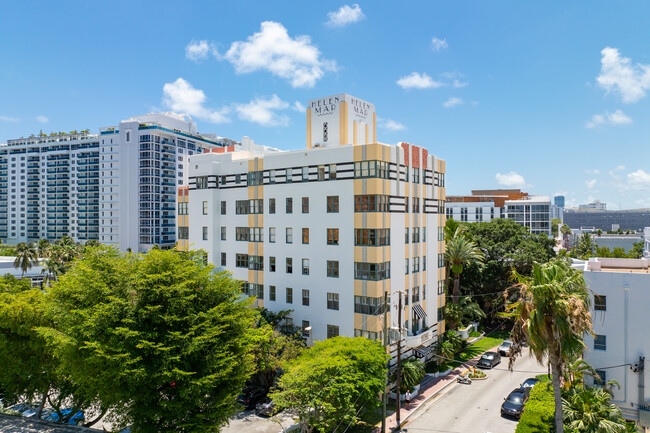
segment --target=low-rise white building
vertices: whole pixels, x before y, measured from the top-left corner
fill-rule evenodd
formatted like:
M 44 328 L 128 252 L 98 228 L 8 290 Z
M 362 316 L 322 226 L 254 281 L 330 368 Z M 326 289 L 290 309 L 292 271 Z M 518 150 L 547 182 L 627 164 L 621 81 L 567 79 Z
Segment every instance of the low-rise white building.
M 650 429 L 650 407 L 644 405 L 650 401 L 650 395 L 644 391 L 645 379 L 650 378 L 648 371 L 649 363 L 641 360 L 650 354 L 650 338 L 648 334 L 650 327 L 650 272 L 649 268 L 650 260 L 642 259 L 593 258 L 579 266 L 584 270 L 584 277 L 592 295 L 592 317 L 595 337 L 587 336 L 585 340 L 587 347 L 583 358 L 595 368 L 605 383 L 614 378 L 620 385 L 620 389 L 613 387 L 613 402 L 619 406 L 627 419 L 641 420 L 641 425 Z M 639 368 L 644 362 L 645 368 Z
M 232 272 L 234 277 L 244 282 L 244 292 L 257 298 L 256 303 L 273 311 L 292 310 L 291 319 L 295 326 L 311 330 L 311 340 L 315 341 L 339 335 L 350 337 L 358 336 L 381 340 L 383 335 L 384 293 L 389 295 L 389 327 L 398 328 L 398 298 L 402 298 L 402 328 L 406 329 L 404 343 L 406 350 L 425 358 L 445 326 L 440 308 L 444 306 L 444 186 L 445 162 L 429 154 L 427 149 L 406 143 L 389 146 L 375 141 L 376 122 L 373 105 L 345 94 L 309 101 L 307 115 L 308 149 L 280 152 L 257 146 L 242 151 L 205 153 L 191 157 L 188 191 L 179 190 L 179 232 L 187 241 L 180 246 L 207 250 L 209 262 Z

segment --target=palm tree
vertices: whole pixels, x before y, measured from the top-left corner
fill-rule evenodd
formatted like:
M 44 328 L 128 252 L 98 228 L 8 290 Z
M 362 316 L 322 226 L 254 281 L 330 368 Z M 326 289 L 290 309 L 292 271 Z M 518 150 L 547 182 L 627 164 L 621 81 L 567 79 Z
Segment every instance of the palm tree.
M 563 379 L 564 383 L 563 388 L 566 390 L 578 387 L 583 386 L 584 382 L 584 374 L 593 377 L 596 381 L 600 381 L 600 377 L 594 368 L 583 359 L 576 359 L 575 361 L 567 363 L 566 367 L 563 373 Z
M 545 264 L 534 264 L 531 276 L 525 276 L 513 271 L 516 284 L 504 293 L 507 301 L 511 296 L 517 296 L 515 301 L 506 305 L 506 316 L 514 317 L 515 321 L 511 336 L 515 344 L 527 341 L 530 348 L 530 355 L 535 357 L 541 365 L 546 359 L 551 369 L 555 403 L 555 419 L 556 433 L 564 433 L 562 413 L 561 388 L 560 382 L 565 363 L 577 359 L 585 347 L 582 338 L 585 333 L 593 333 L 591 316 L 589 311 L 590 301 L 588 289 L 581 273 L 560 261 L 552 261 Z M 510 357 L 509 366 L 512 370 L 516 355 Z
M 17 245 L 15 249 L 16 253 L 16 258 L 14 262 L 14 267 L 22 269 L 22 276 L 23 278 L 25 273 L 33 266 L 38 264 L 38 256 L 36 248 L 33 243 L 28 243 L 22 242 Z
M 62 264 L 55 258 L 51 258 L 46 260 L 45 260 L 43 268 L 41 272 L 46 274 L 44 281 L 50 287 L 53 280 L 54 282 L 58 280 L 58 276 L 64 272 L 64 268 Z
M 578 243 L 578 252 L 582 255 L 587 256 L 591 256 L 593 252 L 594 248 L 594 243 L 590 234 L 586 232 L 580 236 Z
M 48 257 L 50 250 L 51 245 L 49 241 L 46 239 L 40 239 L 36 245 L 37 253 L 39 258 L 44 258 Z
M 482 264 L 485 255 L 479 249 L 475 243 L 464 236 L 460 226 L 456 231 L 456 235 L 446 243 L 446 249 L 445 256 L 450 266 L 451 271 L 454 277 L 453 290 L 453 303 L 457 304 L 460 297 L 460 276 L 463 271 L 464 266 L 475 263 Z
M 611 396 L 604 389 L 597 387 L 593 388 L 575 388 L 570 390 L 566 399 L 563 399 L 562 404 L 568 428 L 575 432 L 596 433 L 627 433 L 626 423 L 619 408 L 610 402 Z
M 412 388 L 420 383 L 426 374 L 424 365 L 421 361 L 411 358 L 401 362 L 401 385 L 404 390 Z M 396 382 L 396 374 L 394 374 L 392 380 Z
M 66 265 L 73 261 L 79 254 L 79 245 L 75 243 L 73 239 L 67 236 L 63 236 L 62 238 L 58 240 L 56 244 L 59 248 L 58 250 L 59 257 L 63 264 Z
M 569 226 L 565 224 L 563 224 L 560 229 L 561 234 L 563 235 L 563 239 L 564 247 L 566 250 L 568 247 L 568 240 L 570 233 L 571 235 L 571 230 Z
M 460 299 L 458 304 L 447 303 L 445 307 L 445 319 L 450 326 L 450 329 L 455 329 L 460 324 L 465 324 L 467 321 L 480 319 L 487 317 L 478 304 L 469 296 Z

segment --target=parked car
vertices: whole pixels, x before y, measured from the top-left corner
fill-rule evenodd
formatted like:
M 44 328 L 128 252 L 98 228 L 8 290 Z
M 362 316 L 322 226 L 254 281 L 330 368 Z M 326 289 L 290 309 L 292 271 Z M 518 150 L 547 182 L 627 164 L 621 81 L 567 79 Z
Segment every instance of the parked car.
M 481 357 L 478 362 L 477 366 L 480 368 L 492 368 L 497 365 L 501 362 L 501 356 L 496 352 L 485 352 Z
M 518 419 L 520 418 L 524 410 L 525 403 L 527 402 L 529 396 L 529 392 L 530 388 L 523 389 L 519 388 L 512 391 L 505 400 L 501 407 L 501 415 L 505 417 L 510 417 Z
M 21 416 L 26 417 L 34 417 L 36 414 L 38 409 L 36 406 L 29 403 L 20 403 L 14 405 L 7 408 L 8 410 L 18 412 Z
M 82 424 L 85 420 L 85 414 L 79 409 L 76 413 L 67 420 L 66 424 L 77 425 Z M 59 423 L 62 422 L 59 417 L 59 414 L 54 410 L 45 420 Z M 62 419 L 65 419 L 69 417 L 73 409 L 71 408 L 61 409 L 61 413 L 63 417 Z
M 527 378 L 520 386 L 520 388 L 532 388 L 535 384 L 540 382 L 540 380 L 536 378 Z
M 262 402 L 258 403 L 256 406 L 256 415 L 261 416 L 268 417 L 273 416 L 276 412 L 276 406 L 273 400 L 267 398 Z
M 259 388 L 246 388 L 242 393 L 237 396 L 237 402 L 244 406 L 247 409 L 255 409 L 257 403 L 266 397 L 267 391 L 263 389 Z
M 497 349 L 497 352 L 502 356 L 508 356 L 510 349 L 513 344 L 511 340 L 504 340 L 501 344 Z

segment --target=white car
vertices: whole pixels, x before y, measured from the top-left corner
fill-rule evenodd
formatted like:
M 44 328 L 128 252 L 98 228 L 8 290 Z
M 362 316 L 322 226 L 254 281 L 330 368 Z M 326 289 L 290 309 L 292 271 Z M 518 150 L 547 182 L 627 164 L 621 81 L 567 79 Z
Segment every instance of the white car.
M 497 348 L 497 352 L 502 356 L 508 356 L 508 355 L 513 344 L 511 340 L 506 340 L 501 343 L 501 345 Z

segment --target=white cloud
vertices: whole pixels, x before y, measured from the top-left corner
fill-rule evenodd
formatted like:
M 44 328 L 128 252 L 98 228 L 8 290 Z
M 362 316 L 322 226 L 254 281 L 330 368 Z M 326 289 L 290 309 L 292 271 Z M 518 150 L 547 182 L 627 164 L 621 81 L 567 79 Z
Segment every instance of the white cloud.
M 452 83 L 452 87 L 457 88 L 461 88 L 466 86 L 470 83 L 466 82 L 462 82 L 456 79 L 454 79 Z
M 598 169 L 587 169 L 583 171 L 588 174 L 599 174 L 600 172 L 600 170 Z
M 336 11 L 328 13 L 328 20 L 325 24 L 331 27 L 342 27 L 346 25 L 360 21 L 366 17 L 358 4 L 353 4 L 352 7 L 345 5 L 340 8 Z
M 587 188 L 591 189 L 596 185 L 597 181 L 596 179 L 592 179 L 585 182 Z
M 297 101 L 295 101 L 292 107 L 293 110 L 301 113 L 305 113 L 306 112 L 306 108 L 301 102 Z
M 205 40 L 197 41 L 192 41 L 186 46 L 185 51 L 185 55 L 187 59 L 197 62 L 200 60 L 204 59 L 211 53 L 218 57 L 218 53 L 216 49 L 213 44 Z
M 425 73 L 421 74 L 417 72 L 414 72 L 409 75 L 403 77 L 399 79 L 396 83 L 401 87 L 405 89 L 415 88 L 419 89 L 432 88 L 436 88 L 440 87 L 444 85 L 444 83 L 435 81 L 429 76 Z
M 639 168 L 638 170 L 627 174 L 627 178 L 629 186 L 633 189 L 646 189 L 650 188 L 650 174 Z
M 479 104 L 479 102 L 477 101 L 471 101 L 472 106 L 478 106 Z
M 0 121 L 7 122 L 19 122 L 20 120 L 20 118 L 13 117 L 0 115 Z
M 387 130 L 392 131 L 398 131 L 402 130 L 406 128 L 402 123 L 389 119 L 379 117 L 377 118 L 378 126 L 380 127 Z
M 626 168 L 626 166 L 624 165 L 619 165 L 613 170 L 618 171 L 625 170 Z
M 229 110 L 227 107 L 217 110 L 208 108 L 204 105 L 207 99 L 203 91 L 195 88 L 188 82 L 182 78 L 178 78 L 175 82 L 163 84 L 163 103 L 174 111 L 187 114 L 214 123 L 223 123 L 231 121 L 227 116 Z
M 289 81 L 293 87 L 313 87 L 318 80 L 322 78 L 326 71 L 336 71 L 336 62 L 321 58 L 321 53 L 311 42 L 310 37 L 306 35 L 290 37 L 286 28 L 280 23 L 267 21 L 262 23 L 260 32 L 248 37 L 246 41 L 233 42 L 224 58 L 233 64 L 237 73 L 249 73 L 259 70 L 267 70 L 273 74 Z
M 594 128 L 603 125 L 613 125 L 613 126 L 630 124 L 634 121 L 632 119 L 619 109 L 612 113 L 606 112 L 603 114 L 596 114 L 592 116 L 591 120 L 586 122 L 585 125 L 586 128 Z
M 40 115 L 36 117 L 36 119 L 37 121 L 44 124 L 49 122 L 49 118 L 43 115 Z
M 440 51 L 444 49 L 448 48 L 448 44 L 446 40 L 446 38 L 442 39 L 442 40 L 436 37 L 432 37 L 432 47 L 433 51 Z
M 263 126 L 288 126 L 289 122 L 288 116 L 276 113 L 276 110 L 283 110 L 289 108 L 289 103 L 284 101 L 274 94 L 269 98 L 256 98 L 245 104 L 235 104 L 235 108 L 240 119 L 245 120 L 259 124 Z
M 458 106 L 463 104 L 465 102 L 460 98 L 454 97 L 450 97 L 447 101 L 443 103 L 443 107 L 448 108 L 450 108 Z
M 637 64 L 633 65 L 630 58 L 621 57 L 618 48 L 607 47 L 602 50 L 601 69 L 600 74 L 597 78 L 598 84 L 608 92 L 619 92 L 624 103 L 629 103 L 635 102 L 646 96 L 646 92 L 650 87 L 650 65 Z
M 513 171 L 504 174 L 498 173 L 496 174 L 495 178 L 498 184 L 500 185 L 512 187 L 517 187 L 521 188 L 526 187 L 531 187 L 526 182 L 523 176 Z

